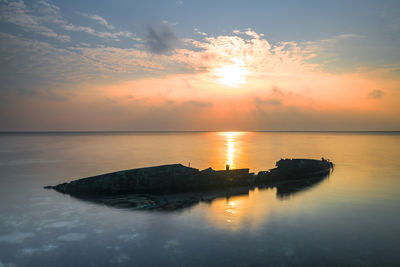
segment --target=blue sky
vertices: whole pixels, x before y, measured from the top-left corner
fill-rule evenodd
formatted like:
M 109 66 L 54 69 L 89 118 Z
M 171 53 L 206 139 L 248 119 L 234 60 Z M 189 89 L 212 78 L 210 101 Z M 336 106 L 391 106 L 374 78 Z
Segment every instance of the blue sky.
M 371 82 L 372 77 L 387 78 L 386 82 L 374 81 L 375 88 L 366 89 L 366 95 L 377 90 L 383 92 L 392 92 L 397 96 L 396 88 L 400 71 L 400 1 L 191 1 L 186 0 L 144 1 L 116 0 L 112 1 L 10 0 L 0 0 L 0 82 L 1 86 L 0 101 L 12 103 L 14 108 L 34 99 L 69 102 L 77 91 L 106 84 L 113 85 L 136 80 L 164 77 L 170 75 L 186 75 L 221 70 L 218 62 L 203 64 L 193 61 L 199 51 L 222 51 L 224 46 L 237 38 L 244 40 L 265 40 L 266 50 L 261 52 L 260 57 L 269 57 L 264 52 L 271 48 L 272 55 L 274 47 L 282 46 L 289 58 L 295 55 L 302 65 L 315 66 L 327 74 L 348 75 L 352 74 L 367 75 Z M 12 106 L 6 108 L 0 117 L 5 129 L 24 129 L 24 122 L 16 123 L 17 117 L 3 114 L 14 114 Z M 46 124 L 29 124 L 29 128 L 60 128 L 52 122 Z M 251 67 L 240 61 L 234 61 L 246 70 L 243 75 L 247 75 Z M 225 45 L 217 38 L 229 35 Z M 389 128 L 395 128 L 396 123 L 392 120 Z M 285 125 L 285 129 L 291 129 L 290 125 Z M 313 126 L 310 120 L 307 127 Z M 278 124 L 274 129 L 284 126 Z M 252 129 L 248 126 L 239 128 Z M 73 109 L 72 103 L 68 109 Z
M 60 8 L 60 16 L 73 25 L 89 27 L 101 31 L 111 31 L 99 23 L 82 14 L 96 15 L 103 18 L 118 31 L 127 31 L 138 37 L 144 37 L 148 25 L 160 24 L 164 21 L 170 22 L 179 36 L 187 38 L 197 38 L 194 28 L 212 35 L 228 34 L 237 29 L 245 29 L 250 28 L 257 32 L 264 33 L 269 42 L 290 41 L 302 42 L 323 40 L 344 34 L 353 34 L 361 37 L 343 44 L 346 49 L 337 48 L 340 54 L 357 57 L 378 64 L 382 61 L 395 63 L 399 61 L 400 57 L 395 50 L 400 44 L 400 1 L 259 1 L 126 1 L 122 0 L 112 1 L 48 1 L 48 3 Z M 71 42 L 57 44 L 61 46 L 78 45 L 80 41 L 92 45 L 105 44 L 128 48 L 136 43 L 123 37 L 119 42 L 106 41 L 78 32 L 66 31 L 49 22 L 47 26 L 56 32 L 72 36 Z M 27 35 L 28 33 L 2 16 L 1 25 L 1 32 Z M 45 6 L 39 1 L 25 1 L 29 14 L 37 15 Z M 2 10 L 13 1 L 1 1 Z M 55 41 L 50 38 L 32 35 L 40 40 Z

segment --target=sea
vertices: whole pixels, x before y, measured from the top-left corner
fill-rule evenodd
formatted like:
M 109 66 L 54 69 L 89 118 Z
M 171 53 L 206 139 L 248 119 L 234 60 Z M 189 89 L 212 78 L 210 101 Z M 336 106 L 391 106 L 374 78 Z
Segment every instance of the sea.
M 0 136 L 0 267 L 31 266 L 400 266 L 400 132 L 35 132 L 31 133 L 3 132 Z M 280 158 L 307 158 L 320 159 L 324 157 L 335 164 L 333 172 L 324 179 L 306 184 L 295 184 L 287 188 L 254 188 L 239 195 L 231 195 L 177 210 L 135 210 L 111 207 L 74 198 L 42 187 L 108 172 L 157 165 L 178 163 L 200 169 L 224 169 L 227 163 L 231 169 L 248 168 L 255 173 L 273 168 Z

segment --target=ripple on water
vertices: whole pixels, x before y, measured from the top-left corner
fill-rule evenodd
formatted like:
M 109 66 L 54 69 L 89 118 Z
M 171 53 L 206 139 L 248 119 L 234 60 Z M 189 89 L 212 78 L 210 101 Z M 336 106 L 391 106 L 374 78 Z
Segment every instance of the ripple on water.
M 9 243 L 16 244 L 24 242 L 25 239 L 29 238 L 34 236 L 34 234 L 30 232 L 17 232 L 12 234 L 4 235 L 0 236 L 0 242 L 4 242 Z
M 83 233 L 67 233 L 69 234 L 62 235 L 57 237 L 57 240 L 69 242 L 74 241 L 81 241 L 85 239 L 86 239 L 87 235 Z
M 25 248 L 22 250 L 23 254 L 28 255 L 39 254 L 48 252 L 53 250 L 57 248 L 57 246 L 53 244 L 49 244 L 36 248 Z
M 133 233 L 129 234 L 122 234 L 117 237 L 122 241 L 127 242 L 137 239 L 140 235 L 139 233 Z

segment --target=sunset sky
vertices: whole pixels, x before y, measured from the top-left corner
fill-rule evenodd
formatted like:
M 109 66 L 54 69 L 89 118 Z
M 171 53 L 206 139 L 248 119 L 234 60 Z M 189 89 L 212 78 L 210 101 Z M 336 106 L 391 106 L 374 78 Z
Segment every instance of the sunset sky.
M 0 131 L 31 131 L 162 130 L 217 130 L 236 131 L 267 130 L 400 130 L 400 1 L 209 1 L 169 0 L 158 1 L 104 0 L 95 1 L 59 0 L 0 0 Z

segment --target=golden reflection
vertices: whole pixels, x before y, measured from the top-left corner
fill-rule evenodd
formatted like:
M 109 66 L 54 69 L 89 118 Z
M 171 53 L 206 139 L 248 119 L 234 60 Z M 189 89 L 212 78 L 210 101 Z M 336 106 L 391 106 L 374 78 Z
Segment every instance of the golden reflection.
M 228 138 L 227 141 L 227 164 L 233 167 L 234 157 L 235 148 L 234 139 L 232 138 Z
M 237 159 L 239 154 L 241 154 L 240 152 L 241 148 L 239 144 L 240 139 L 243 135 L 248 134 L 245 132 L 220 132 L 217 134 L 225 138 L 225 145 L 226 149 L 225 160 L 225 164 L 228 164 L 230 168 L 237 168 L 238 166 Z
M 214 227 L 230 231 L 248 230 L 253 231 L 265 226 L 272 213 L 282 217 L 295 212 L 310 212 L 321 207 L 319 203 L 336 203 L 338 197 L 344 196 L 350 201 L 355 201 L 359 203 L 371 203 L 378 200 L 383 190 L 395 194 L 396 187 L 383 186 L 381 179 L 375 178 L 386 171 L 386 181 L 389 185 L 393 176 L 388 166 L 399 166 L 398 159 L 400 155 L 398 145 L 400 139 L 399 135 L 389 135 L 314 133 L 253 133 L 220 132 L 206 134 L 214 146 L 209 150 L 204 164 L 205 168 L 211 165 L 215 169 L 220 169 L 227 162 L 237 167 L 249 167 L 251 171 L 267 170 L 273 167 L 274 163 L 282 157 L 293 158 L 319 158 L 323 156 L 333 161 L 336 165 L 332 176 L 321 183 L 317 183 L 308 189 L 301 190 L 296 186 L 296 195 L 277 197 L 277 189 L 258 190 L 250 191 L 248 195 L 236 196 L 216 199 L 210 203 L 201 203 L 195 210 L 201 214 L 201 218 Z M 375 166 L 385 166 L 388 168 L 379 168 Z M 378 152 L 380 157 L 375 157 Z M 352 150 L 348 149 L 351 144 Z
M 210 204 L 210 208 L 206 215 L 208 221 L 218 228 L 227 229 L 234 231 L 240 230 L 245 227 L 251 230 L 256 230 L 267 220 L 268 215 L 275 206 L 280 204 L 276 198 L 276 190 L 274 189 L 265 190 L 261 193 L 256 187 L 255 191 L 251 190 L 248 195 L 232 196 L 234 197 L 217 199 Z

